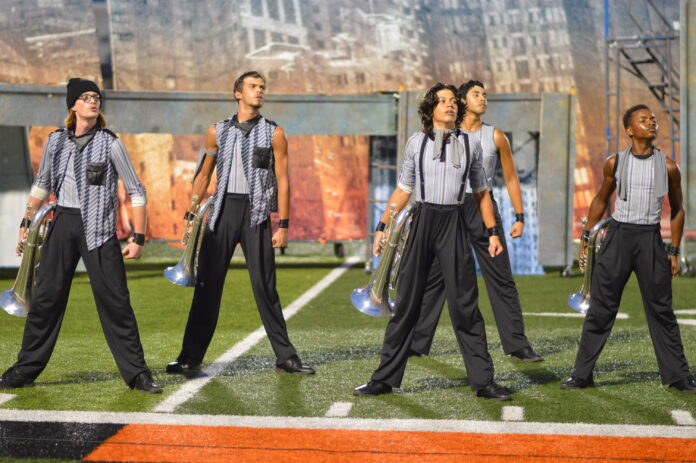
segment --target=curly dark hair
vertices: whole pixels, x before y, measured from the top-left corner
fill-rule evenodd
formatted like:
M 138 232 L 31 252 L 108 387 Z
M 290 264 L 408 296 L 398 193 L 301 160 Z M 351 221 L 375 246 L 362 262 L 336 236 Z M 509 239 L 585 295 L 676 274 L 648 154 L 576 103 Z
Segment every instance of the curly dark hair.
M 631 118 L 634 112 L 645 109 L 650 111 L 650 109 L 647 105 L 643 104 L 639 104 L 634 106 L 633 106 L 626 110 L 623 116 L 623 123 L 624 129 L 628 128 L 631 122 Z
M 462 103 L 464 113 L 466 110 L 466 98 L 469 91 L 475 86 L 480 86 L 481 88 L 485 88 L 483 83 L 479 81 L 475 80 L 469 80 L 469 81 L 461 85 L 458 90 L 457 95 L 458 98 Z
M 428 90 L 419 105 L 418 113 L 421 119 L 423 126 L 423 132 L 429 135 L 433 135 L 433 114 L 435 107 L 439 104 L 439 100 L 437 93 L 442 90 L 450 90 L 457 97 L 457 88 L 450 84 L 438 82 Z M 463 109 L 461 104 L 457 104 L 458 112 L 455 126 L 458 126 L 463 117 Z

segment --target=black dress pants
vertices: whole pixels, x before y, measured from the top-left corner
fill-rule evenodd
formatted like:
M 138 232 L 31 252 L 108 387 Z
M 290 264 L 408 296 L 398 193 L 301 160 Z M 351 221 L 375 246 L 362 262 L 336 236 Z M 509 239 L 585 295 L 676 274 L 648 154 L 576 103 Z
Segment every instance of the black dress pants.
M 396 313 L 388 322 L 382 349 L 380 366 L 373 372 L 372 379 L 399 388 L 403 377 L 414 332 L 423 307 L 422 301 L 428 275 L 435 259 L 440 260 L 451 320 L 464 361 L 470 385 L 473 390 L 481 389 L 493 381 L 494 368 L 487 346 L 484 322 L 477 304 L 478 293 L 474 263 L 466 235 L 463 217 L 458 206 L 444 206 L 425 203 L 419 203 L 414 212 L 410 234 L 402 262 L 397 290 Z
M 509 354 L 530 345 L 524 331 L 524 325 L 519 297 L 513 277 L 504 233 L 498 234 L 504 249 L 503 253 L 492 259 L 488 251 L 489 242 L 486 231 L 487 230 L 472 194 L 467 194 L 462 209 L 470 243 L 476 255 L 486 286 L 504 353 Z M 423 301 L 423 309 L 415 331 L 411 349 L 418 354 L 425 355 L 429 353 L 446 297 L 441 263 L 436 259 L 428 276 Z M 493 201 L 496 222 L 502 231 L 502 223 L 496 202 Z
M 66 309 L 72 281 L 80 256 L 85 264 L 105 338 L 124 380 L 128 384 L 140 373 L 147 370 L 135 316 L 131 306 L 121 248 L 115 236 L 96 249 L 88 251 L 79 209 L 58 207 L 48 235 L 43 247 L 36 283 L 25 326 L 23 339 L 17 362 L 12 368 L 25 378 L 33 380 L 44 370 L 54 349 Z
M 670 384 L 685 378 L 689 375 L 689 368 L 685 357 L 678 324 L 672 308 L 671 264 L 662 244 L 659 225 L 637 225 L 612 221 L 608 227 L 603 244 L 595 261 L 591 282 L 590 304 L 584 323 L 573 376 L 585 380 L 590 378 L 596 362 L 607 340 L 618 312 L 622 293 L 632 272 L 636 274 L 643 301 L 644 309 L 663 384 Z
M 257 226 L 250 227 L 248 195 L 238 194 L 226 194 L 219 220 L 214 232 L 207 228 L 202 242 L 198 264 L 197 282 L 184 336 L 182 348 L 177 360 L 181 363 L 197 365 L 202 362 L 217 325 L 223 288 L 230 261 L 236 247 L 240 243 L 245 256 L 257 307 L 270 342 L 279 364 L 297 354 L 289 339 L 276 286 L 275 255 L 272 245 L 272 233 L 270 219 Z

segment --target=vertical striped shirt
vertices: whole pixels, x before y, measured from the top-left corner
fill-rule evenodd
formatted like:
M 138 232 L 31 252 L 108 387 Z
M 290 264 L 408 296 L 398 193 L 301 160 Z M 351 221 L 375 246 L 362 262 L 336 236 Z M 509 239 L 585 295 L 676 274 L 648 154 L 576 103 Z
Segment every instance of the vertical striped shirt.
M 241 150 L 241 143 L 237 143 L 232 149 L 232 161 L 229 167 L 229 174 L 226 193 L 249 194 L 249 190 L 248 183 L 244 169 Z M 206 154 L 212 157 L 218 157 L 218 152 L 207 151 Z
M 416 200 L 424 202 L 443 205 L 457 204 L 461 202 L 461 195 L 463 188 L 462 181 L 469 181 L 475 193 L 488 189 L 483 170 L 481 144 L 461 132 L 458 136 L 458 141 L 464 149 L 468 141 L 469 150 L 463 149 L 461 162 L 459 167 L 454 166 L 451 161 L 452 151 L 452 142 L 445 143 L 445 149 L 444 158 L 433 159 L 433 148 L 434 142 L 431 137 L 422 132 L 417 132 L 411 136 L 407 142 L 398 187 L 404 191 L 410 193 L 416 191 Z M 466 174 L 467 179 L 461 178 Z M 468 172 L 464 172 L 468 166 Z
M 658 156 L 665 156 L 659 150 L 655 150 L 653 154 L 645 155 L 639 155 L 631 154 L 626 156 L 619 162 L 628 162 L 627 170 L 626 201 L 622 200 L 617 194 L 614 206 L 613 218 L 619 222 L 637 224 L 655 224 L 660 222 L 663 197 L 656 198 L 654 194 L 655 184 L 655 164 Z
M 491 190 L 493 177 L 498 160 L 498 149 L 495 143 L 494 138 L 495 127 L 484 123 L 481 128 L 473 132 L 461 131 L 469 135 L 469 139 L 480 144 L 482 151 L 482 163 L 487 186 Z M 467 181 L 466 193 L 472 193 L 471 185 Z
M 72 208 L 80 208 L 79 195 L 75 181 L 74 168 L 74 160 L 73 151 L 70 151 L 69 158 L 64 178 L 60 196 L 56 202 L 60 206 Z M 75 136 L 73 130 L 69 131 L 68 139 L 74 142 L 77 150 L 81 152 L 93 137 L 97 130 L 98 126 L 95 126 L 81 136 Z
M 227 190 L 228 193 L 247 194 L 249 193 L 249 189 L 247 180 L 242 161 L 241 143 L 237 143 L 233 150 L 233 159 L 230 168 Z

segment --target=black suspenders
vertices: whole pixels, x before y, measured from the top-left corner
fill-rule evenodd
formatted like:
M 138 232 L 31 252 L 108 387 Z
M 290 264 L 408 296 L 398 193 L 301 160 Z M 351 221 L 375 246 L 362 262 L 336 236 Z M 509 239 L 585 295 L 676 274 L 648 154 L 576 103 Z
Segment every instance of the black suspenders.
M 459 193 L 457 199 L 458 204 L 461 204 L 464 195 L 467 178 L 470 165 L 471 158 L 469 140 L 468 133 L 461 133 L 458 129 L 454 136 L 458 136 L 460 133 L 464 136 L 464 140 L 466 151 L 466 162 L 464 171 L 461 182 Z
M 466 183 L 471 162 L 471 155 L 468 134 L 460 132 L 457 128 L 457 131 L 452 135 L 456 137 L 461 134 L 464 136 L 464 141 L 466 152 L 466 162 L 464 171 L 462 176 L 460 188 L 458 195 L 457 202 L 460 204 L 464 195 Z M 419 169 L 420 191 L 421 201 L 425 203 L 425 184 L 423 170 L 425 147 L 427 143 L 428 135 L 424 134 L 420 147 L 419 162 Z
M 419 161 L 419 171 L 420 183 L 421 201 L 425 203 L 425 185 L 423 171 L 423 167 L 425 147 L 427 143 L 428 135 L 424 134 L 421 144 L 420 150 Z

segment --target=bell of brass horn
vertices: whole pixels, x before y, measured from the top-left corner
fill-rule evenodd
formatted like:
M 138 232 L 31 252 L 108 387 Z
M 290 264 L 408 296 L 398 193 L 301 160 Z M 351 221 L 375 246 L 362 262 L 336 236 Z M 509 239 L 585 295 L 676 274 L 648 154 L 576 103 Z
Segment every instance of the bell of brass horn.
M 164 270 L 164 276 L 171 282 L 177 285 L 190 287 L 194 287 L 196 282 L 198 258 L 200 249 L 205 231 L 205 218 L 211 203 L 209 199 L 195 209 L 195 212 L 190 211 L 191 215 L 185 229 L 183 241 L 185 245 L 184 252 L 179 262 L 175 266 L 169 267 Z
M 24 245 L 22 258 L 16 279 L 13 288 L 0 292 L 0 306 L 10 315 L 26 317 L 31 299 L 36 270 L 40 260 L 40 252 L 50 221 L 48 217 L 55 207 L 55 203 L 51 202 L 42 206 L 35 214 L 30 225 Z
M 410 227 L 414 204 L 410 203 L 397 216 L 392 204 L 391 223 L 385 231 L 385 237 L 381 259 L 370 281 L 366 287 L 356 289 L 352 292 L 350 297 L 353 304 L 361 313 L 376 317 L 392 317 L 397 308 L 393 295 L 398 279 L 399 266 Z
M 592 227 L 585 251 L 584 263 L 580 262 L 581 271 L 584 266 L 584 276 L 583 283 L 579 291 L 571 294 L 568 299 L 568 305 L 574 310 L 584 314 L 589 310 L 591 282 L 595 258 L 603 243 L 606 232 L 606 229 L 610 222 L 611 218 L 607 218 L 600 221 Z

